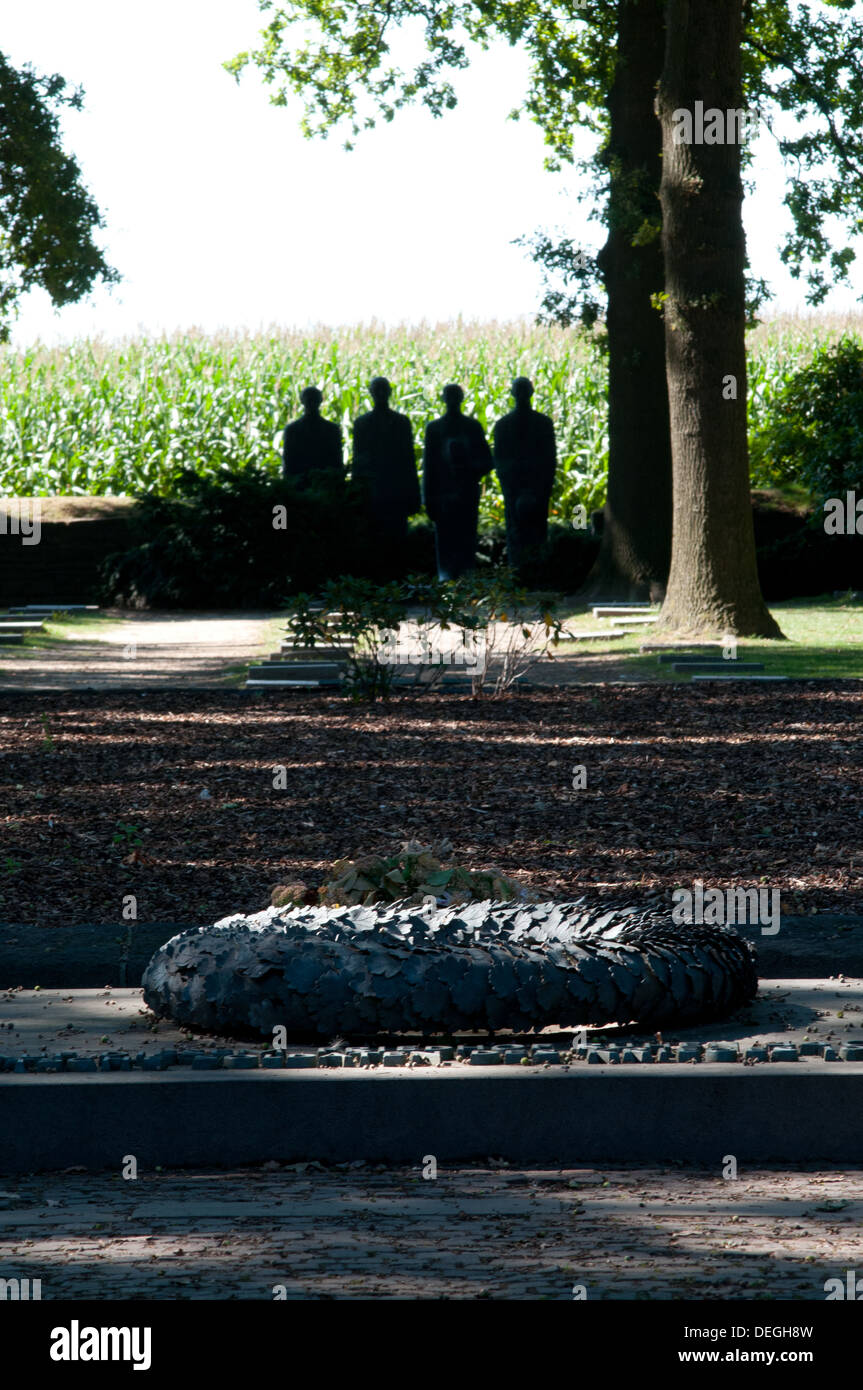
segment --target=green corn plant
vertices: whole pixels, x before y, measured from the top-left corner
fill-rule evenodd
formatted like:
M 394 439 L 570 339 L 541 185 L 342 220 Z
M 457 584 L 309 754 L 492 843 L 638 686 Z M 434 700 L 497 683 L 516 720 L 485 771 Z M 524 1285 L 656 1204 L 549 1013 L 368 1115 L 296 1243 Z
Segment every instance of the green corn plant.
M 353 418 L 368 407 L 367 383 L 374 374 L 388 375 L 395 387 L 394 405 L 412 420 L 419 468 L 425 424 L 441 410 L 440 392 L 446 381 L 459 381 L 466 392 L 465 408 L 488 429 L 511 407 L 511 379 L 525 373 L 535 381 L 535 405 L 554 419 L 560 464 L 552 502 L 552 518 L 568 523 L 578 504 L 590 511 L 604 503 L 608 460 L 607 413 L 607 364 L 600 332 L 537 325 L 527 322 L 479 324 L 458 322 L 434 325 L 329 329 L 305 333 L 273 329 L 256 335 L 143 338 L 117 343 L 84 340 L 65 347 L 0 348 L 0 486 L 7 495 L 176 495 L 186 469 L 216 482 L 227 470 L 279 469 L 278 436 L 288 419 L 298 415 L 300 390 L 314 382 L 325 394 L 325 414 L 340 423 L 347 445 Z M 753 483 L 770 486 L 776 469 L 757 445 L 772 402 L 788 378 L 810 362 L 819 346 L 861 332 L 861 317 L 821 315 L 812 319 L 779 318 L 764 322 L 748 335 L 749 420 L 753 441 Z M 485 480 L 479 511 L 483 526 L 501 525 L 504 503 L 494 474 Z

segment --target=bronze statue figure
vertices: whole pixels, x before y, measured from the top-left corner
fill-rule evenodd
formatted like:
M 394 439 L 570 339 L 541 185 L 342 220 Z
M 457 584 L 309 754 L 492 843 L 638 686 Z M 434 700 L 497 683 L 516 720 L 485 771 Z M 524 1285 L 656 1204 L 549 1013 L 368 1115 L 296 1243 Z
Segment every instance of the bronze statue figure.
M 324 397 L 318 387 L 308 386 L 299 396 L 305 412 L 300 418 L 288 424 L 283 433 L 283 477 L 295 479 L 304 486 L 314 474 L 328 475 L 343 480 L 344 473 L 341 429 L 336 423 L 323 418 L 319 412 Z
M 474 567 L 476 552 L 480 481 L 491 469 L 493 462 L 491 451 L 479 420 L 462 415 L 461 408 L 465 394 L 460 386 L 450 383 L 441 394 L 446 407 L 444 416 L 429 423 L 425 433 L 423 468 L 423 497 L 426 510 L 435 527 L 438 573 L 441 580 L 456 579 Z
M 414 447 L 413 431 L 409 418 L 391 409 L 389 404 L 392 388 L 386 377 L 375 377 L 368 385 L 374 408 L 357 418 L 353 426 L 353 448 L 352 479 L 364 485 L 368 520 L 372 537 L 391 553 L 402 549 L 406 540 L 408 518 L 420 509 L 421 502 Z
M 495 467 L 504 497 L 508 563 L 515 568 L 531 552 L 546 541 L 548 509 L 553 488 L 557 459 L 554 427 L 551 418 L 532 409 L 533 384 L 527 377 L 518 377 L 511 385 L 516 407 L 497 422 L 493 431 Z

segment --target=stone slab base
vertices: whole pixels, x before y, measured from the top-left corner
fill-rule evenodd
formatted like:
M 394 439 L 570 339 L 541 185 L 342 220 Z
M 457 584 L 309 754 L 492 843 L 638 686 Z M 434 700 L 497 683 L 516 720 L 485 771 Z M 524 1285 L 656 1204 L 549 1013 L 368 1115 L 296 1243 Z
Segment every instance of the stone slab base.
M 426 1154 L 450 1162 L 495 1154 L 511 1162 L 559 1166 L 608 1161 L 648 1162 L 697 1161 L 718 1165 L 730 1154 L 741 1164 L 776 1161 L 859 1162 L 863 1149 L 863 1064 L 847 1063 L 836 1069 L 779 1063 L 761 1069 L 721 1064 L 708 1069 L 671 1065 L 545 1071 L 479 1067 L 460 1071 L 300 1071 L 185 1074 L 182 1079 L 163 1074 L 4 1076 L 1 1083 L 0 1173 L 83 1168 L 118 1168 L 128 1153 L 148 1168 L 306 1161 L 421 1162 Z

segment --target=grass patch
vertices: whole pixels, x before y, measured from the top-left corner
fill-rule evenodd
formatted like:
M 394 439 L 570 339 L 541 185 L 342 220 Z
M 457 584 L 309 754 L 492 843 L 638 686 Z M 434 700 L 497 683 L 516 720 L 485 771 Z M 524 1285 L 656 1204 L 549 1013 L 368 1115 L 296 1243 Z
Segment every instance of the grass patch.
M 28 652 L 36 654 L 43 650 L 54 648 L 61 643 L 106 641 L 106 633 L 120 621 L 111 614 L 70 614 L 56 618 L 52 617 L 45 620 L 43 629 L 26 635 L 22 646 L 2 650 L 4 654 L 26 658 Z
M 738 660 L 764 662 L 764 675 L 782 675 L 794 678 L 843 679 L 863 679 L 863 604 L 844 597 L 821 596 L 774 603 L 769 606 L 787 640 L 739 639 L 737 645 Z M 659 664 L 658 653 L 640 653 L 640 647 L 646 643 L 672 641 L 668 636 L 648 629 L 605 641 L 563 642 L 556 649 L 556 655 L 606 656 L 620 665 L 622 678 L 689 682 L 689 675 L 672 671 L 669 665 Z M 590 609 L 583 606 L 566 609 L 567 626 L 583 632 L 605 632 L 609 630 L 608 621 L 594 618 Z M 704 651 L 705 660 L 721 657 L 721 651 Z

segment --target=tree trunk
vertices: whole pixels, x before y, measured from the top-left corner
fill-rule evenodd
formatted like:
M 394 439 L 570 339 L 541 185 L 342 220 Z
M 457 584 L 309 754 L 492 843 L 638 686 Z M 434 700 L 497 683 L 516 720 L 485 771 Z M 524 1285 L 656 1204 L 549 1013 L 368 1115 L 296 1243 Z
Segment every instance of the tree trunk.
M 655 114 L 656 85 L 665 51 L 664 22 L 665 0 L 618 0 L 618 60 L 609 100 L 610 134 L 605 159 L 610 171 L 609 235 L 598 259 L 608 297 L 607 319 L 609 358 L 609 476 L 600 553 L 581 593 L 586 597 L 631 600 L 662 596 L 668 575 L 671 546 L 671 458 L 662 319 L 650 296 L 663 290 L 663 265 L 660 227 L 661 132 Z
M 673 491 L 673 546 L 668 586 L 661 626 L 686 633 L 721 632 L 743 636 L 782 637 L 763 600 L 758 582 L 749 480 L 746 409 L 744 239 L 739 135 L 725 115 L 742 109 L 741 49 L 743 0 L 668 0 L 665 62 L 657 102 L 663 137 L 662 209 L 665 268 L 665 344 L 671 431 Z M 703 103 L 703 134 L 710 134 L 711 109 L 721 114 L 720 143 L 700 143 L 697 103 Z M 691 139 L 674 139 L 686 134 L 680 111 L 692 113 Z

